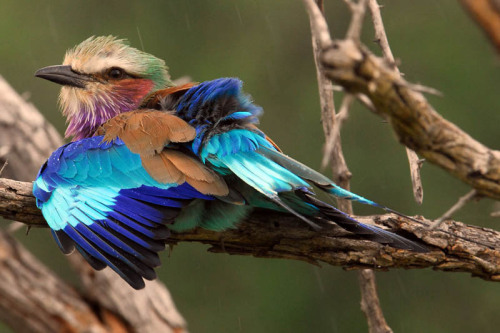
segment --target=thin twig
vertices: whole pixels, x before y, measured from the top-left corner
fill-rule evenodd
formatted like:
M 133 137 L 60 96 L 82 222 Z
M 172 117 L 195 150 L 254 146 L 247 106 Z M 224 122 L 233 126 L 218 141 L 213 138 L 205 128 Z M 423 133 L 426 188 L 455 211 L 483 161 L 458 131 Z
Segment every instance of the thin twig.
M 323 49 L 331 45 L 331 41 L 332 41 L 326 20 L 324 18 L 320 8 L 322 8 L 322 0 L 317 1 L 313 0 L 303 0 L 307 10 L 310 17 L 311 28 L 313 32 L 314 40 L 315 38 L 320 49 Z
M 443 95 L 444 94 L 440 91 L 434 88 L 426 86 L 419 84 L 408 84 L 408 87 L 415 91 L 437 96 L 442 97 Z
M 374 27 L 376 40 L 380 46 L 384 57 L 395 71 L 399 74 L 401 74 L 397 66 L 392 52 L 388 40 L 383 23 L 379 5 L 376 0 L 369 0 L 368 5 L 372 18 L 373 25 Z M 406 147 L 406 151 L 410 167 L 410 174 L 412 182 L 413 192 L 415 200 L 420 205 L 423 201 L 423 189 L 420 172 L 420 166 L 417 162 L 419 159 L 417 154 L 412 150 Z
M 321 116 L 325 138 L 330 137 L 331 133 L 335 127 L 336 121 L 333 93 L 330 80 L 326 78 L 320 59 L 323 49 L 332 43 L 326 21 L 323 16 L 322 11 L 323 4 L 322 0 L 316 2 L 308 0 L 304 0 L 309 14 L 311 27 L 313 48 L 314 57 L 316 65 L 318 85 L 320 97 L 321 111 Z M 333 137 L 335 143 L 333 150 L 334 154 L 331 154 L 330 159 L 332 165 L 333 177 L 336 183 L 349 191 L 349 181 L 351 174 L 346 165 L 341 145 L 340 136 Z M 348 203 L 344 200 L 338 199 L 338 204 L 340 209 L 348 213 L 352 214 L 352 209 Z
M 0 169 L 0 176 L 1 176 L 4 170 L 8 164 L 8 161 L 6 160 Z
M 385 320 L 378 298 L 375 281 L 375 275 L 372 269 L 360 270 L 358 276 L 362 296 L 361 303 L 361 308 L 364 313 L 367 320 L 370 333 L 392 333 L 392 331 Z M 367 1 L 361 0 L 355 5 L 350 1 L 347 1 L 350 6 L 352 14 L 351 22 L 345 39 L 349 39 L 359 43 L 364 15 Z
M 369 0 L 368 5 L 370 11 L 375 32 L 375 37 L 377 42 L 381 48 L 384 57 L 391 65 L 396 72 L 400 73 L 399 69 L 397 68 L 395 60 L 392 52 L 390 48 L 388 40 L 383 23 L 379 5 L 376 0 Z
M 422 204 L 423 200 L 423 195 L 424 195 L 422 183 L 421 178 L 420 170 L 423 164 L 418 161 L 421 161 L 418 156 L 412 149 L 406 148 L 406 151 L 410 169 L 411 180 L 412 182 L 412 187 L 415 201 L 419 204 Z
M 381 307 L 377 291 L 374 271 L 371 269 L 364 269 L 359 272 L 358 276 L 361 292 L 361 307 L 367 319 L 369 331 L 371 333 L 392 333 L 393 331 L 388 325 L 381 310 Z
M 476 22 L 483 30 L 486 34 L 499 54 L 500 52 L 500 5 L 498 1 L 486 0 L 461 0 L 460 2 Z
M 351 39 L 355 41 L 359 41 L 361 34 L 363 22 L 365 16 L 367 0 L 360 0 L 357 2 L 350 0 L 343 0 L 348 6 L 351 12 L 351 20 L 345 39 Z
M 324 168 L 326 167 L 333 156 L 332 156 L 335 146 L 336 139 L 340 137 L 340 131 L 341 127 L 344 122 L 348 117 L 350 107 L 355 98 L 350 94 L 346 94 L 343 99 L 339 111 L 335 116 L 335 121 L 333 127 L 326 140 L 326 144 L 324 150 L 323 158 L 321 163 L 321 167 Z
M 465 195 L 459 198 L 459 200 L 447 211 L 439 218 L 434 221 L 428 228 L 431 230 L 433 230 L 440 226 L 443 221 L 452 217 L 454 213 L 455 213 L 459 210 L 466 204 L 470 201 L 477 197 L 478 192 L 474 189 L 470 191 Z
M 331 81 L 325 75 L 321 65 L 320 56 L 325 45 L 329 45 L 331 40 L 326 41 L 321 39 L 324 37 L 330 38 L 328 27 L 322 13 L 322 9 L 323 5 L 322 0 L 318 0 L 317 4 L 313 2 L 312 9 L 308 7 L 312 34 L 313 51 L 316 68 L 321 110 L 321 117 L 325 139 L 330 137 L 337 121 L 336 116 L 333 92 L 331 85 Z M 346 165 L 341 146 L 340 137 L 337 135 L 331 139 L 335 142 L 332 151 L 334 153 L 329 156 L 335 181 L 342 187 L 349 189 L 349 181 L 351 174 Z M 349 213 L 349 206 L 343 207 L 345 200 L 339 200 L 339 208 Z M 304 1 L 308 4 L 307 0 Z
M 332 122 L 330 128 L 324 124 L 325 137 L 327 140 L 323 161 L 323 165 L 330 159 L 332 163 L 333 174 L 336 182 L 342 187 L 349 190 L 351 174 L 347 166 L 342 150 L 340 135 L 340 129 L 342 121 L 347 117 L 349 108 L 352 103 L 354 97 L 350 94 L 346 95 L 343 100 L 338 117 L 335 116 L 335 111 L 333 107 L 333 90 L 328 88 L 325 84 L 325 80 L 319 78 L 325 78 L 324 70 L 318 60 L 316 66 L 318 74 L 318 83 L 320 91 L 320 96 L 322 96 L 321 91 L 327 91 L 331 96 L 331 100 L 332 108 L 326 111 Z M 363 297 L 362 302 L 362 309 L 365 313 L 370 328 L 370 332 L 383 332 L 381 328 L 389 328 L 384 319 L 383 314 L 379 302 L 371 302 L 377 298 L 374 278 L 369 282 L 360 270 L 359 278 L 363 295 L 367 293 L 363 292 L 367 285 L 371 286 L 371 293 L 372 297 Z M 350 5 L 353 15 L 348 33 L 348 37 L 359 40 L 366 3 L 366 0 L 361 0 L 356 6 Z M 312 22 L 315 18 L 325 20 L 322 15 L 316 16 L 310 15 L 313 38 L 313 42 L 315 59 L 319 59 L 320 51 L 317 47 L 315 32 L 317 33 L 313 27 L 320 25 Z M 352 203 L 347 200 L 338 200 L 338 205 L 340 209 L 349 214 L 353 214 Z M 372 319 L 372 313 L 377 313 L 378 320 Z M 368 270 L 373 277 L 374 275 L 373 271 Z M 322 106 L 322 117 L 325 111 Z M 327 28 L 326 23 L 322 24 Z
M 366 95 L 362 94 L 356 94 L 357 99 L 368 109 L 373 112 L 375 112 L 377 111 L 373 103 L 372 102 Z

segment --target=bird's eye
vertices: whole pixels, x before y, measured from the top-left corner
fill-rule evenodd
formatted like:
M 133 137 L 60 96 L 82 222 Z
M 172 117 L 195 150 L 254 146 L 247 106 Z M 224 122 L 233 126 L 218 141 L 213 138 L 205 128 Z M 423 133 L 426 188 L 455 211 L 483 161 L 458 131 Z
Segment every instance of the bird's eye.
M 115 67 L 110 69 L 109 69 L 106 74 L 108 78 L 116 80 L 122 79 L 126 77 L 126 74 L 124 70 L 120 68 Z

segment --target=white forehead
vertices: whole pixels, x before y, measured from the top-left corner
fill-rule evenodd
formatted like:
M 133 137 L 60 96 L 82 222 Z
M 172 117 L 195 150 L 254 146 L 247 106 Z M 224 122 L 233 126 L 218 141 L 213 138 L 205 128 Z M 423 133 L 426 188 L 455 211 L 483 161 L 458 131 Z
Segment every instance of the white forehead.
M 123 40 L 116 39 L 110 35 L 105 37 L 91 37 L 67 52 L 62 65 L 69 65 L 77 72 L 89 74 L 96 73 L 100 73 L 112 67 L 120 67 L 130 73 L 135 73 L 139 72 L 143 69 L 140 61 L 137 61 L 137 55 L 134 54 L 136 50 L 125 44 Z

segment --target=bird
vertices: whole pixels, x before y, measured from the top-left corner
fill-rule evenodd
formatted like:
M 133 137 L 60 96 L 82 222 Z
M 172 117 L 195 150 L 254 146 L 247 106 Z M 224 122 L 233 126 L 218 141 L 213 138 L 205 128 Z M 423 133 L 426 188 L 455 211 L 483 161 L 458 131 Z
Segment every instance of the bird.
M 174 86 L 163 60 L 129 45 L 127 41 L 113 36 L 92 36 L 66 52 L 62 65 L 48 66 L 36 71 L 35 76 L 61 85 L 59 103 L 68 125 L 64 136 L 72 140 L 56 150 L 42 166 L 34 182 L 33 193 L 59 247 L 66 255 L 76 249 L 94 269 L 101 270 L 108 266 L 135 289 L 145 288 L 145 281 L 156 279 L 155 268 L 160 265 L 159 255 L 172 231 L 180 232 L 199 227 L 220 232 L 234 227 L 256 207 L 265 208 L 294 214 L 316 232 L 320 232 L 323 221 L 333 222 L 363 238 L 396 248 L 427 253 L 427 248 L 415 241 L 375 226 L 362 223 L 331 205 L 316 198 L 314 190 L 318 188 L 333 196 L 381 208 L 405 217 L 405 215 L 342 188 L 325 176 L 288 156 L 257 125 L 263 112 L 242 89 L 242 80 L 230 77 Z

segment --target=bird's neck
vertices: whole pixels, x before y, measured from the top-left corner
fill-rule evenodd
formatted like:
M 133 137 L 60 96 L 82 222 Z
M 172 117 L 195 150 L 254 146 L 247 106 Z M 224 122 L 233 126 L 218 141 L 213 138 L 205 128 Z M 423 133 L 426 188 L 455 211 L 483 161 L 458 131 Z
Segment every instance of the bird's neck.
M 150 94 L 154 87 L 153 81 L 145 80 L 133 79 L 135 80 L 124 80 L 118 84 L 102 89 L 91 91 L 71 88 L 70 90 L 61 92 L 61 104 L 63 108 L 63 114 L 67 116 L 68 126 L 64 136 L 68 137 L 73 137 L 74 141 L 93 136 L 98 127 L 110 119 L 122 113 L 137 109 L 145 97 Z

